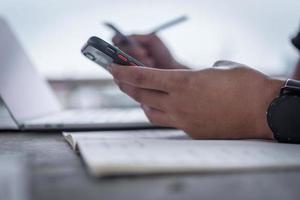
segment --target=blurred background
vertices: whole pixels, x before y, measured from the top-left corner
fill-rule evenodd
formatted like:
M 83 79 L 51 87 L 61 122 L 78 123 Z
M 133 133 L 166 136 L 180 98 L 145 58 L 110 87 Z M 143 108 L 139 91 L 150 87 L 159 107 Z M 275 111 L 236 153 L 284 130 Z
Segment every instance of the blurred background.
M 117 90 L 107 72 L 81 55 L 80 49 L 90 36 L 96 35 L 110 42 L 113 34 L 110 30 L 103 26 L 103 22 L 112 22 L 127 34 L 136 33 L 148 33 L 153 28 L 162 23 L 182 15 L 188 16 L 189 20 L 179 25 L 163 31 L 158 34 L 167 45 L 178 60 L 191 67 L 198 68 L 210 67 L 218 59 L 228 59 L 247 64 L 270 75 L 288 77 L 292 72 L 299 54 L 290 43 L 291 37 L 296 34 L 300 24 L 300 0 L 242 0 L 229 0 L 225 1 L 211 0 L 154 0 L 150 1 L 134 0 L 111 0 L 107 1 L 101 0 L 0 0 L 0 15 L 6 18 L 17 35 L 34 64 L 43 76 L 51 83 L 63 105 L 67 108 L 115 107 L 124 106 L 137 106 L 134 102 Z

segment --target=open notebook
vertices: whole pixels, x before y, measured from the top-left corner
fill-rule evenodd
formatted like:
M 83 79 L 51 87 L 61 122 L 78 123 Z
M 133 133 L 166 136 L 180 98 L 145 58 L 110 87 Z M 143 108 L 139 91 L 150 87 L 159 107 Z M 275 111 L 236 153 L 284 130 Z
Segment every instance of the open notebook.
M 184 139 L 191 139 L 184 132 L 176 130 L 169 129 L 161 130 L 157 130 L 153 129 L 155 130 L 142 130 L 120 131 L 116 131 L 94 132 L 63 132 L 63 134 L 65 138 L 71 146 L 73 150 L 77 151 L 78 149 L 78 143 L 80 143 L 83 141 L 90 141 L 117 140 L 124 140 L 145 139 L 177 139 L 175 140 Z
M 146 131 L 125 131 L 127 132 L 116 131 L 89 133 L 64 133 L 66 138 L 70 143 L 74 149 L 77 147 L 90 172 L 95 176 L 116 175 L 162 173 L 201 172 L 208 172 L 234 170 L 240 170 L 288 168 L 300 168 L 300 145 L 292 144 L 282 144 L 270 141 L 248 140 L 192 140 L 186 136 L 182 131 L 176 130 L 148 130 Z

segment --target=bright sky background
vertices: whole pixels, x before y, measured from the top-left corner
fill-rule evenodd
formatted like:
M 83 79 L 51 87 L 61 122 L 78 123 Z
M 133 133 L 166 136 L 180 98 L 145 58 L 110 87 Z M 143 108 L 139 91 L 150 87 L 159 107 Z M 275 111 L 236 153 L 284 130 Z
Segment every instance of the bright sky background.
M 298 55 L 295 49 L 291 46 L 289 41 L 299 28 L 300 22 L 300 0 L 228 0 L 224 1 L 216 0 L 121 0 L 0 0 L 0 15 L 5 17 L 9 21 L 34 63 L 42 73 L 49 77 L 73 78 L 82 77 L 102 78 L 109 77 L 108 73 L 82 56 L 79 50 L 90 36 L 96 35 L 110 42 L 113 33 L 100 23 L 107 21 L 115 23 L 126 33 L 138 32 L 143 34 L 159 24 L 184 14 L 190 18 L 185 23 L 164 31 L 159 34 L 179 60 L 195 68 L 210 67 L 217 59 L 229 59 L 244 63 L 270 74 L 286 74 L 291 72 Z

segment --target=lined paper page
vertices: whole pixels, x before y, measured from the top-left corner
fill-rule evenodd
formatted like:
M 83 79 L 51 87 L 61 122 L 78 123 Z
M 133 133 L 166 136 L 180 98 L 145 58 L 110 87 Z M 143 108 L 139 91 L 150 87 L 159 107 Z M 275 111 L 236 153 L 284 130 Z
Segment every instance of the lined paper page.
M 161 130 L 154 130 L 148 129 L 150 130 L 141 130 L 119 131 L 112 131 L 90 132 L 64 132 L 63 134 L 65 138 L 69 143 L 73 149 L 73 150 L 77 150 L 77 141 L 82 140 L 103 140 L 114 139 L 118 140 L 127 139 L 190 139 L 190 137 L 186 135 L 183 131 L 177 130 L 169 130 L 165 129 Z
M 162 173 L 185 172 L 199 172 L 231 170 L 260 169 L 258 168 L 286 168 L 295 167 L 300 168 L 300 145 L 290 144 L 282 144 L 274 142 L 264 141 L 242 140 L 229 141 L 223 140 L 164 140 L 142 139 L 135 139 L 131 140 L 78 140 L 79 149 L 88 168 L 91 173 L 96 176 L 147 173 Z

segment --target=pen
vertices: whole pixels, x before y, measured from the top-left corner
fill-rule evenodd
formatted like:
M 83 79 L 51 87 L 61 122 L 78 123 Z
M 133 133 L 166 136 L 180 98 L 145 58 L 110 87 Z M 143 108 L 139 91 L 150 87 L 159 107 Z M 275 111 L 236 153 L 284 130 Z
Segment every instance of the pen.
M 182 16 L 162 24 L 153 29 L 150 33 L 151 34 L 155 34 L 162 30 L 166 29 L 170 27 L 178 24 L 183 22 L 187 20 L 189 18 L 186 16 Z M 115 34 L 121 37 L 123 41 L 121 41 L 127 44 L 134 45 L 135 42 L 129 38 L 119 30 L 116 26 L 111 23 L 106 22 L 104 25 L 111 29 L 115 32 Z
M 164 23 L 161 25 L 153 29 L 153 32 L 152 30 L 151 34 L 155 34 L 160 31 L 162 30 L 178 24 L 187 20 L 188 19 L 187 16 L 183 16 L 179 17 L 168 22 Z
M 129 38 L 119 30 L 116 26 L 111 23 L 107 22 L 105 22 L 104 25 L 113 30 L 117 36 L 118 35 L 121 39 L 122 37 L 122 42 L 128 44 L 133 45 L 134 43 L 134 41 Z

